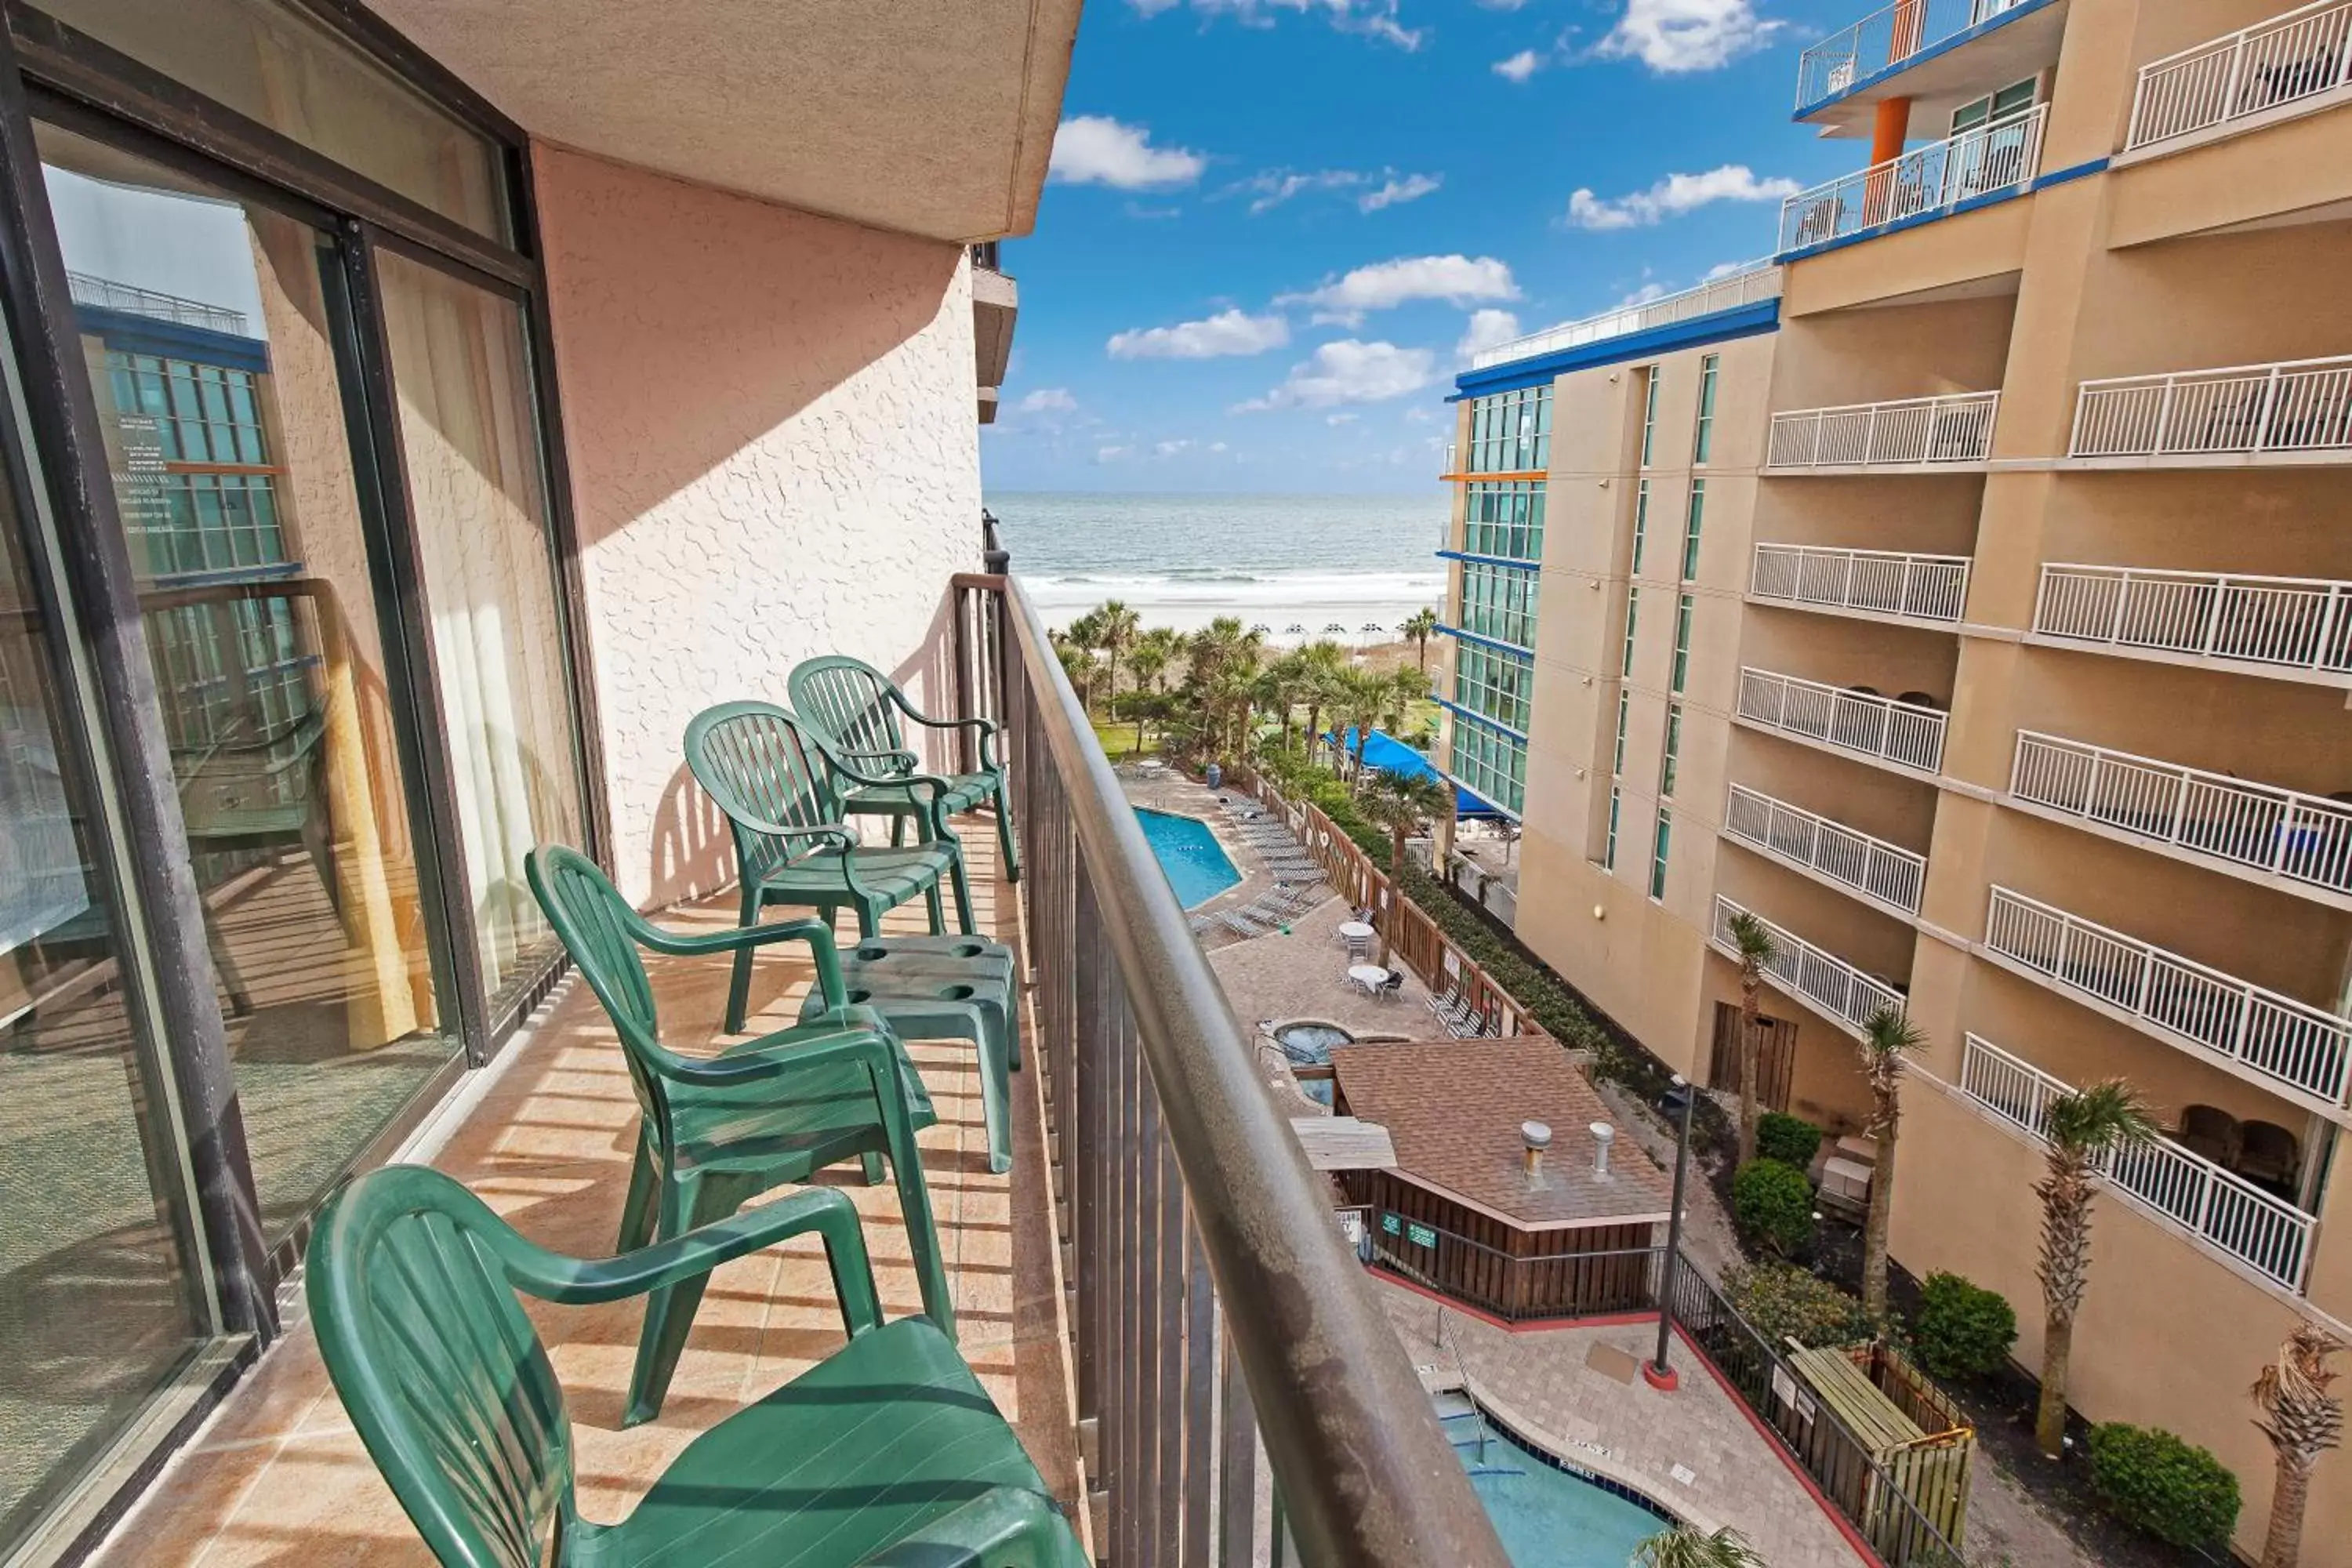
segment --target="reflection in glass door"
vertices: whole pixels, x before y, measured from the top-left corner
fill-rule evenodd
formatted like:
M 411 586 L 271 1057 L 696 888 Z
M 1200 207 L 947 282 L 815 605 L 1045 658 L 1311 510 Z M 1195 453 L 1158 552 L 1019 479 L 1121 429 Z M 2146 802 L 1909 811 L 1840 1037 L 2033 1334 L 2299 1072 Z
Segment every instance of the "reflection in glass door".
M 182 174 L 45 124 L 38 142 L 121 516 L 133 565 L 223 1008 L 266 1235 L 280 1237 L 454 1057 L 457 1044 L 441 1026 L 412 805 L 394 738 L 404 700 L 385 663 L 377 549 L 361 501 L 336 347 L 349 338 L 338 304 L 339 258 L 327 237 L 283 213 L 226 196 Z

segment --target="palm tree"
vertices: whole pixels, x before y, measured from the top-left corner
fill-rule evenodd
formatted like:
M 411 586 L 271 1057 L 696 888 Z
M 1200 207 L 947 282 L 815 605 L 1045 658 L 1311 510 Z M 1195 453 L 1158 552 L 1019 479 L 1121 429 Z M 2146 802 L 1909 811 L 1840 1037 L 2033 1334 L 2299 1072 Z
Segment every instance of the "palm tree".
M 1083 674 L 1073 672 L 1073 679 L 1079 685 L 1082 705 L 1090 715 L 1092 710 L 1092 687 L 1097 668 L 1094 655 L 1101 647 L 1102 626 L 1097 612 L 1088 612 L 1074 619 L 1063 635 L 1063 644 L 1084 657 Z M 1069 659 L 1064 658 L 1066 668 L 1070 668 Z
M 1864 1234 L 1863 1293 L 1864 1308 L 1884 1332 L 1887 1321 L 1888 1234 L 1895 1173 L 1895 1153 L 1899 1121 L 1901 1084 L 1907 1057 L 1926 1043 L 1923 1032 L 1902 1012 L 1890 1005 L 1878 1008 L 1864 1023 L 1861 1054 L 1872 1097 L 1872 1110 L 1864 1131 L 1876 1143 L 1876 1156 Z
M 1153 694 L 1160 690 L 1160 681 L 1174 654 L 1173 633 L 1167 628 L 1155 627 L 1146 632 L 1137 639 L 1128 657 L 1129 668 L 1139 689 Z
M 1134 644 L 1139 630 L 1139 616 L 1121 601 L 1114 599 L 1107 602 L 1096 611 L 1099 645 L 1108 658 L 1108 695 L 1114 701 L 1118 694 L 1118 680 L 1121 656 Z
M 1363 782 L 1363 752 L 1370 730 L 1379 723 L 1385 711 L 1391 688 L 1387 679 L 1360 668 L 1351 668 L 1340 671 L 1334 683 L 1334 724 L 1343 732 L 1351 726 L 1355 731 L 1354 751 L 1357 786 L 1360 789 Z
M 1765 1560 L 1741 1534 L 1725 1526 L 1710 1535 L 1701 1533 L 1694 1525 L 1681 1524 L 1644 1540 L 1636 1548 L 1633 1561 L 1633 1568 L 1769 1568 Z
M 1738 1086 L 1741 1103 L 1736 1165 L 1743 1166 L 1755 1158 L 1759 1121 L 1758 1082 L 1761 1037 L 1760 997 L 1764 971 L 1778 956 L 1777 945 L 1769 929 L 1754 914 L 1742 910 L 1730 917 L 1727 928 L 1739 954 L 1740 1031 L 1738 1056 Z
M 2044 1208 L 2037 1273 L 2044 1294 L 2045 1327 L 2042 1386 L 2035 1436 L 2042 1453 L 2055 1459 L 2062 1453 L 2066 1418 L 2066 1388 L 2074 1324 L 2085 1292 L 2091 1258 L 2090 1217 L 2094 1173 L 2111 1152 L 2145 1146 L 2155 1136 L 2156 1123 L 2140 1094 L 2120 1079 L 2102 1080 L 2052 1100 L 2044 1111 L 2045 1177 L 2033 1187 Z
M 1406 840 L 1433 822 L 1447 821 L 1452 816 L 1455 801 L 1451 788 L 1427 775 L 1381 770 L 1371 774 L 1364 783 L 1360 804 L 1365 816 L 1376 826 L 1388 829 L 1391 841 L 1391 873 L 1400 872 L 1404 865 Z M 1377 961 L 1382 968 L 1389 965 L 1391 945 L 1389 923 L 1402 912 L 1403 899 L 1391 896 L 1380 924 L 1380 947 Z
M 1417 647 L 1419 670 L 1425 675 L 1428 641 L 1435 633 L 1440 624 L 1433 608 L 1423 607 L 1403 622 L 1399 630 Z
M 1392 733 L 1402 737 L 1413 704 L 1428 699 L 1431 694 L 1426 675 L 1419 670 L 1400 668 L 1385 678 L 1388 689 L 1383 719 Z
M 1312 760 L 1323 712 L 1332 705 L 1338 676 L 1346 668 L 1346 652 L 1339 645 L 1324 639 L 1303 646 L 1296 654 L 1302 667 L 1301 694 L 1308 708 L 1307 743 L 1308 757 Z
M 2344 1430 L 2343 1402 L 2326 1391 L 2338 1374 L 2327 1365 L 2329 1356 L 2347 1348 L 2342 1340 L 2314 1323 L 2298 1325 L 2281 1348 L 2276 1363 L 2265 1366 L 2249 1393 L 2262 1413 L 2253 1422 L 2273 1445 L 2277 1458 L 2274 1489 L 2261 1568 L 2296 1568 L 2312 1470 L 2322 1454 L 2341 1446 Z

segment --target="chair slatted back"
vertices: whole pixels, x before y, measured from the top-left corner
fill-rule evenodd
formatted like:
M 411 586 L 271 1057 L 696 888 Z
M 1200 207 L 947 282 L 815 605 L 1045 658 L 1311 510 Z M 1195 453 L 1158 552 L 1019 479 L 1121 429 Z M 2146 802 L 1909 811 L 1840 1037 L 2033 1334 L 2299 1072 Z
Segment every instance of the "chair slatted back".
M 770 703 L 746 700 L 721 704 L 698 713 L 688 724 L 686 739 L 687 762 L 698 783 L 730 821 L 741 876 L 749 879 L 822 849 L 814 840 L 781 837 L 749 825 L 759 821 L 788 827 L 814 827 L 841 821 L 841 793 L 820 739 L 787 710 Z
M 846 752 L 873 753 L 907 750 L 894 684 L 869 665 L 846 656 L 830 655 L 806 660 L 795 667 L 788 678 L 788 692 L 793 711 L 823 730 L 837 750 Z M 870 774 L 883 770 L 877 759 L 857 768 Z
M 392 1489 L 441 1563 L 468 1568 L 536 1568 L 551 1560 L 551 1542 L 572 1523 L 573 1458 L 564 1401 L 547 1354 L 498 1259 L 499 1245 L 520 1239 L 457 1181 L 421 1166 L 391 1166 L 358 1177 L 331 1201 L 309 1246 L 309 1289 L 323 1359 L 355 1426 Z
M 569 846 L 552 845 L 537 847 L 526 857 L 526 874 L 537 901 L 570 956 L 615 1026 L 640 1107 L 667 1148 L 670 1127 L 667 1087 L 657 1065 L 677 1059 L 660 1045 L 654 994 L 631 929 L 638 917 L 624 897 L 593 862 Z

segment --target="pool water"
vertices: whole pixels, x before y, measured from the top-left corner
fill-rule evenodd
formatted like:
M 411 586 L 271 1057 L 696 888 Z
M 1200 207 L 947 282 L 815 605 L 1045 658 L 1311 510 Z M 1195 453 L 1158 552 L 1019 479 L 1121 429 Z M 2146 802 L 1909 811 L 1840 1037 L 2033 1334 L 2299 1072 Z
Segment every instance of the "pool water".
M 1135 814 L 1153 851 L 1181 904 L 1189 910 L 1241 882 L 1242 877 L 1208 826 L 1196 818 L 1138 807 Z
M 1669 1528 L 1667 1521 L 1640 1505 L 1547 1462 L 1474 1409 L 1443 1416 L 1443 1423 L 1516 1568 L 1626 1568 L 1640 1542 Z

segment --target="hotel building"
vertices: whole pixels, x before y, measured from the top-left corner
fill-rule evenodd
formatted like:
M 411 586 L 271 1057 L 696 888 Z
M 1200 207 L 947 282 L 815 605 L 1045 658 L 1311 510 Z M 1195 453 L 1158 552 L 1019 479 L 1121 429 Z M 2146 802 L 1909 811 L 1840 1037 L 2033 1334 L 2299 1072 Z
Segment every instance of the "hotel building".
M 2352 5 L 2088 0 L 1904 0 L 1805 51 L 1795 120 L 1854 146 L 1856 172 L 1786 201 L 1773 258 L 1682 294 L 1502 344 L 1459 377 L 1443 747 L 1454 777 L 1520 821 L 1515 929 L 1534 952 L 1672 1066 L 1728 1087 L 1738 987 L 1726 922 L 1745 909 L 1773 930 L 1763 1089 L 1770 1104 L 1850 1131 L 1867 1109 L 1854 1037 L 1878 1006 L 1902 1006 L 1927 1037 L 1906 1095 L 1892 1250 L 1909 1271 L 1959 1271 L 2017 1306 L 2022 1364 L 2040 1360 L 2036 1118 L 2068 1087 L 2121 1076 L 2159 1106 L 2166 1140 L 2111 1172 L 2069 1393 L 2085 1417 L 2162 1426 L 2217 1452 L 2242 1478 L 2241 1545 L 2262 1541 L 2273 1463 L 2244 1391 L 2298 1318 L 2352 1321 L 2352 306 L 2339 286 L 2352 250 Z M 2304 1560 L 2352 1565 L 2352 1489 L 2321 1473 Z

